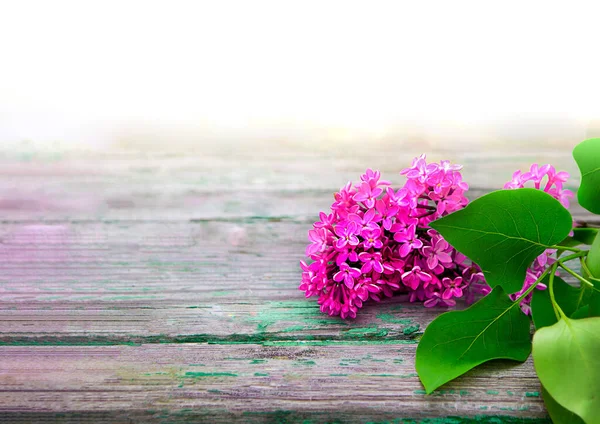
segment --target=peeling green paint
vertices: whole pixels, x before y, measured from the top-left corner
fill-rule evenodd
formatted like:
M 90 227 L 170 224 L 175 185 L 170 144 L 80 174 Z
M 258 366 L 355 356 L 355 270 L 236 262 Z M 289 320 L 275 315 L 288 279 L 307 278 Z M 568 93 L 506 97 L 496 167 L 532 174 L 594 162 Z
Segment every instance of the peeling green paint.
M 432 394 L 432 395 L 437 396 L 444 396 L 448 394 L 454 395 L 457 392 L 454 390 L 435 390 Z
M 525 392 L 525 396 L 528 397 L 539 397 L 540 395 L 541 394 L 537 391 L 533 391 L 535 392 Z
M 418 344 L 416 340 L 399 339 L 394 337 L 387 337 L 371 339 L 372 336 L 382 336 L 383 332 L 378 334 L 379 330 L 375 329 L 371 334 L 362 332 L 370 337 L 359 338 L 360 332 L 356 333 L 352 336 L 344 335 L 339 339 L 333 339 L 327 335 L 304 335 L 300 339 L 298 335 L 290 336 L 278 335 L 276 338 L 267 333 L 249 334 L 245 333 L 233 334 L 222 336 L 211 334 L 196 334 L 171 336 L 167 335 L 139 336 L 133 335 L 124 336 L 120 335 L 58 336 L 46 335 L 30 337 L 22 336 L 0 336 L 0 346 L 115 346 L 119 345 L 130 346 L 139 346 L 145 344 L 185 344 L 189 343 L 228 344 L 257 344 L 267 346 L 323 346 L 346 345 L 407 345 Z
M 263 373 L 258 372 L 254 373 L 254 376 L 259 377 L 265 377 L 271 375 L 268 373 Z
M 388 313 L 380 313 L 375 316 L 383 322 L 387 323 L 402 324 L 407 325 L 412 323 L 412 319 L 407 319 L 397 318 L 393 315 Z
M 498 391 L 492 390 L 487 390 L 486 393 L 492 395 L 498 395 L 499 393 Z
M 344 334 L 350 337 L 383 337 L 387 336 L 388 332 L 386 329 L 380 329 L 376 327 L 365 327 L 363 328 L 351 328 L 345 331 L 344 330 Z
M 296 361 L 294 365 L 311 366 L 313 366 L 317 364 L 313 361 L 311 360 L 301 359 L 297 361 Z
M 416 325 L 410 325 L 404 328 L 403 330 L 403 334 L 406 335 L 410 335 L 415 333 L 420 330 L 420 325 L 418 324 L 414 324 Z
M 234 373 L 226 372 L 186 372 L 183 377 L 186 378 L 195 378 L 216 377 L 237 377 L 238 375 Z
M 233 291 L 213 291 L 215 292 L 211 292 L 211 296 L 218 297 L 226 296 L 235 294 L 235 292 Z
M 249 322 L 256 322 L 258 331 L 264 331 L 275 324 L 282 322 L 301 322 L 296 326 L 300 326 L 306 329 L 306 327 L 327 325 L 342 326 L 348 326 L 348 323 L 337 317 L 327 318 L 320 312 L 319 307 L 316 303 L 300 300 L 298 301 L 278 301 L 268 302 L 264 307 L 260 309 L 257 315 L 246 320 Z
M 434 418 L 421 418 L 417 419 L 405 418 L 400 418 L 382 421 L 366 421 L 367 424 L 551 424 L 550 418 L 528 418 L 511 416 L 495 415 L 477 415 L 473 417 L 465 417 L 453 416 Z

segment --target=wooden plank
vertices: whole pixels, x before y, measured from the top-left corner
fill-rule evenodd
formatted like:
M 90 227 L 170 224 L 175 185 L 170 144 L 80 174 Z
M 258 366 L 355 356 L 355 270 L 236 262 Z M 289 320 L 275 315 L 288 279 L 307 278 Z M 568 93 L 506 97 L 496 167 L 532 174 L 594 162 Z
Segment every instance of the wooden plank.
M 475 417 L 484 415 L 523 416 L 538 418 L 546 418 L 531 360 L 520 366 L 500 362 L 479 368 L 431 395 L 425 396 L 414 370 L 415 344 L 369 344 L 361 347 L 330 344 L 315 346 L 308 345 L 202 344 L 178 344 L 100 347 L 0 347 L 2 370 L 0 385 L 0 403 L 2 410 L 37 412 L 75 410 L 96 411 L 143 410 L 200 412 L 211 415 L 217 421 L 225 423 L 232 413 L 238 420 L 249 416 L 284 411 L 293 412 L 292 417 L 308 416 L 319 423 L 326 417 L 346 422 L 382 421 L 403 418 L 416 419 L 435 416 Z
M 40 156 L 18 161 L 11 155 L 0 155 L 0 220 L 66 221 L 79 220 L 149 220 L 234 219 L 242 217 L 313 216 L 330 206 L 332 194 L 348 181 L 357 181 L 366 168 L 380 169 L 386 178 L 399 185 L 404 181 L 398 172 L 410 164 L 411 159 L 422 152 L 423 147 L 412 147 L 407 151 L 396 148 L 389 151 L 369 150 L 357 152 L 347 151 L 338 155 L 331 152 L 291 151 L 276 146 L 259 154 L 226 151 L 203 155 L 142 157 L 121 153 L 90 155 L 63 154 L 56 157 Z M 504 150 L 492 152 L 435 152 L 430 159 L 449 158 L 464 165 L 464 179 L 473 187 L 469 195 L 473 198 L 492 189 L 500 189 L 516 169 L 527 169 L 532 162 L 551 163 L 572 173 L 571 189 L 577 186 L 578 173 L 568 150 L 520 152 Z M 575 209 L 576 218 L 584 215 L 580 209 Z

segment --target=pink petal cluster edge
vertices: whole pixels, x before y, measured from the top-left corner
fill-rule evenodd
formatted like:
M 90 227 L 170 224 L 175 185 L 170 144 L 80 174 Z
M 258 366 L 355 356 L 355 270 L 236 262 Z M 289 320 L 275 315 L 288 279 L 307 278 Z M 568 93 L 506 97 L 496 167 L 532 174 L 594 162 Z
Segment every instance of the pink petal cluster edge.
M 414 159 L 410 167 L 399 172 L 407 178 L 404 186 L 394 191 L 390 182 L 381 180 L 380 172 L 368 169 L 357 184 L 349 183 L 336 193 L 329 215 L 321 211 L 319 221 L 315 222 L 308 235 L 310 242 L 306 249 L 306 255 L 312 262 L 301 261 L 302 281 L 299 287 L 307 297 L 317 296 L 321 312 L 344 318 L 355 318 L 358 310 L 368 300 L 379 302 L 384 298 L 406 293 L 411 302 L 420 301 L 427 307 L 450 307 L 456 305 L 456 299 L 463 298 L 470 304 L 479 295 L 484 295 L 490 292 L 480 268 L 450 246 L 439 233 L 429 227 L 429 223 L 443 216 L 465 207 L 469 200 L 464 196 L 469 186 L 462 180 L 461 167 L 446 161 L 427 163 L 425 155 Z M 530 181 L 540 190 L 545 180 L 544 190 L 567 207 L 571 192 L 562 188 L 569 174 L 555 171 L 549 164 L 539 168 L 535 163 L 527 173 L 516 172 L 505 188 L 522 188 Z M 513 299 L 529 287 L 553 260 L 551 256 L 554 252 L 546 251 L 531 265 L 521 292 L 511 295 Z M 524 312 L 529 313 L 530 296 L 521 305 Z

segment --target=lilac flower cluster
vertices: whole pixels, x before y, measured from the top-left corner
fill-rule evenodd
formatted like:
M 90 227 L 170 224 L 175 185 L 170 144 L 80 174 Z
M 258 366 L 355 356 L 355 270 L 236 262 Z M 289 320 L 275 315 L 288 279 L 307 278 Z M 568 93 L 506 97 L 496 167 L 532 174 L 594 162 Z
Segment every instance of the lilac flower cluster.
M 309 264 L 301 260 L 302 280 L 300 287 L 307 297 L 318 296 L 321 311 L 333 316 L 355 317 L 358 309 L 369 299 L 376 301 L 401 293 L 408 293 L 410 301 L 423 301 L 426 307 L 455 305 L 455 298 L 466 296 L 468 301 L 478 293 L 486 294 L 490 291 L 479 268 L 450 246 L 441 235 L 428 226 L 430 222 L 464 207 L 468 202 L 464 194 L 468 187 L 460 173 L 461 166 L 453 165 L 448 161 L 428 164 L 424 155 L 414 159 L 411 167 L 400 172 L 407 179 L 403 187 L 395 191 L 389 182 L 380 179 L 380 172 L 368 169 L 356 185 L 349 183 L 335 194 L 330 214 L 322 213 L 309 234 L 310 245 L 306 249 L 306 255 L 313 261 Z
M 538 164 L 533 164 L 530 168 L 529 172 L 516 171 L 513 175 L 512 180 L 504 185 L 504 189 L 512 189 L 523 188 L 530 185 L 537 189 L 541 189 L 559 201 L 565 208 L 569 208 L 570 200 L 574 195 L 572 191 L 564 188 L 564 184 L 570 176 L 567 172 L 556 172 L 556 169 L 550 165 L 538 166 Z M 523 287 L 520 291 L 509 296 L 513 300 L 519 298 L 542 274 L 549 267 L 557 260 L 553 257 L 557 251 L 549 248 L 539 256 L 528 269 Z M 530 304 L 532 296 L 531 292 L 521 303 L 521 308 L 528 316 L 531 312 Z M 545 290 L 546 286 L 541 283 L 536 286 L 536 289 Z

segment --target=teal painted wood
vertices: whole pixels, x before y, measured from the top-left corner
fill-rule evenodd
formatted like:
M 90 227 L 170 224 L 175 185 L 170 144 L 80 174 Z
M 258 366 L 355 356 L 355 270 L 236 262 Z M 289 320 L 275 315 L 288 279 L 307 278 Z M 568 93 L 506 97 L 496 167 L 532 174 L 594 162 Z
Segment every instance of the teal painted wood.
M 404 152 L 395 157 L 381 153 L 359 158 L 350 152 L 301 152 L 279 147 L 256 157 L 249 153 L 146 157 L 128 154 L 35 156 L 23 158 L 4 153 L 0 157 L 0 411 L 2 419 L 84 421 L 96 422 L 132 419 L 161 422 L 228 421 L 261 422 L 400 422 L 430 418 L 435 422 L 494 422 L 500 415 L 502 422 L 548 422 L 531 361 L 519 366 L 499 361 L 479 368 L 426 397 L 414 369 L 414 352 L 423 329 L 440 312 L 409 304 L 401 297 L 365 307 L 356 320 L 346 321 L 321 315 L 314 300 L 305 300 L 297 288 L 306 235 L 314 216 L 330 205 L 333 191 L 368 166 L 383 168 L 393 181 L 412 153 Z M 451 154 L 471 166 L 472 198 L 499 185 L 529 157 L 456 152 Z M 568 156 L 550 152 L 540 155 L 560 164 L 569 163 Z M 590 218 L 577 206 L 574 214 L 581 219 Z

